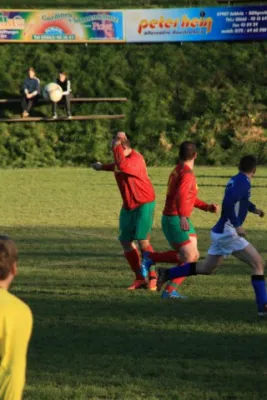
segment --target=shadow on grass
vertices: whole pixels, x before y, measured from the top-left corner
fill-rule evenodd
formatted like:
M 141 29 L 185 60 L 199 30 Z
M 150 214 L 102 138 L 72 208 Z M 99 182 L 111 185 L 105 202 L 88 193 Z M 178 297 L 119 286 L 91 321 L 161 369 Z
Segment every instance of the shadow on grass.
M 86 266 L 96 269 L 100 264 L 105 269 L 116 267 L 117 261 L 121 264 L 125 264 L 125 262 L 120 244 L 118 240 L 118 230 L 115 228 L 105 228 L 93 227 L 87 228 L 73 227 L 69 228 L 63 227 L 45 227 L 41 226 L 13 227 L 6 227 L 0 226 L 0 232 L 11 236 L 16 242 L 19 249 L 20 259 L 22 265 L 52 268 L 62 269 L 70 267 L 85 268 Z M 169 250 L 169 246 L 165 238 L 161 229 L 153 227 L 151 240 L 155 251 L 162 251 Z M 198 243 L 202 258 L 204 258 L 208 249 L 210 241 L 210 229 L 205 229 L 197 228 L 198 239 Z M 260 252 L 266 252 L 265 244 L 262 240 L 266 232 L 254 230 L 248 230 L 248 238 Z
M 266 333 L 238 333 L 233 330 L 245 321 L 256 328 L 259 323 L 247 318 L 247 313 L 251 311 L 249 302 L 239 300 L 233 302 L 229 300 L 197 301 L 173 304 L 157 302 L 150 298 L 135 296 L 123 296 L 123 300 L 112 300 L 108 297 L 87 301 L 29 296 L 27 299 L 30 303 L 37 318 L 34 335 L 31 345 L 29 365 L 30 371 L 30 379 L 40 378 L 40 371 L 45 371 L 44 382 L 48 377 L 51 382 L 58 382 L 58 371 L 65 376 L 65 382 L 69 385 L 80 385 L 92 384 L 99 387 L 126 386 L 131 384 L 140 385 L 140 390 L 145 390 L 144 386 L 150 384 L 153 388 L 153 394 L 161 398 L 161 391 L 179 390 L 183 387 L 189 385 L 191 389 L 204 391 L 212 388 L 222 393 L 219 398 L 224 399 L 223 394 L 229 390 L 233 392 L 237 391 L 255 398 L 255 394 L 264 392 L 266 385 L 262 368 L 266 365 Z M 241 397 L 230 397 L 239 400 Z
M 36 321 L 29 356 L 29 384 L 40 383 L 45 386 L 48 382 L 55 387 L 70 385 L 74 389 L 78 384 L 89 387 L 86 398 L 94 398 L 90 387 L 105 388 L 108 395 L 96 398 L 139 398 L 136 393 L 138 387 L 147 399 L 151 393 L 159 399 L 172 398 L 178 399 L 181 390 L 187 394 L 188 390 L 195 394 L 184 399 L 196 399 L 195 393 L 200 393 L 199 398 L 239 400 L 243 398 L 260 399 L 260 394 L 266 390 L 265 377 L 267 366 L 266 334 L 267 326 L 257 320 L 253 301 L 227 296 L 227 286 L 221 288 L 218 297 L 215 289 L 210 297 L 192 297 L 188 302 L 163 302 L 157 294 L 144 291 L 132 293 L 125 290 L 130 274 L 116 239 L 117 230 L 109 228 L 82 228 L 36 227 L 2 227 L 1 231 L 11 235 L 17 242 L 21 256 L 21 273 L 14 286 L 15 293 L 31 306 Z M 154 229 L 152 239 L 157 249 L 168 249 L 168 245 L 159 229 Z M 263 232 L 250 232 L 256 245 L 261 243 Z M 202 245 L 207 246 L 203 239 L 209 232 L 200 228 L 199 233 Z M 218 396 L 203 397 L 207 390 L 213 390 Z M 126 388 L 131 391 L 131 397 L 122 397 Z M 111 387 L 121 397 L 110 396 Z M 205 293 L 207 283 L 202 283 L 201 290 Z M 234 286 L 230 277 L 227 282 Z M 221 297 L 225 289 L 225 298 Z M 233 274 L 229 268 L 228 274 Z M 195 277 L 193 281 L 201 278 Z

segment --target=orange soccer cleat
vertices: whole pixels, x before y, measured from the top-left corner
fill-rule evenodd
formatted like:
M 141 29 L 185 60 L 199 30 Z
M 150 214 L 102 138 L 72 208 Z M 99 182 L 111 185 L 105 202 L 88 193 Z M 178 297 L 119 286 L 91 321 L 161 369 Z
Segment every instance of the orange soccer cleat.
M 144 279 L 140 280 L 135 280 L 132 285 L 127 288 L 129 290 L 146 289 L 147 289 L 147 284 L 146 280 L 142 280 Z

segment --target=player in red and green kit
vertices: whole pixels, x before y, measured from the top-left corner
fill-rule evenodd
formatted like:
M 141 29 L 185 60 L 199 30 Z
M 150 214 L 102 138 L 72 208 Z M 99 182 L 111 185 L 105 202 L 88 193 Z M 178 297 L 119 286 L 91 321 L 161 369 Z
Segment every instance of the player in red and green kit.
M 124 250 L 124 254 L 131 268 L 135 275 L 135 280 L 132 285 L 127 289 L 134 290 L 142 288 L 147 288 L 147 283 L 141 273 L 140 267 L 141 261 L 140 254 L 134 241 L 137 240 L 141 252 L 154 252 L 150 242 L 150 233 L 152 228 L 155 205 L 155 194 L 153 186 L 148 176 L 145 160 L 141 154 L 131 148 L 130 143 L 124 132 L 119 132 L 113 140 L 112 145 L 114 159 L 114 163 L 110 164 L 103 164 L 99 162 L 93 164 L 92 168 L 98 171 L 113 171 L 123 200 L 123 205 L 120 214 L 119 224 L 120 232 L 119 239 Z M 150 290 L 156 290 L 156 275 L 155 268 L 151 268 L 149 274 L 149 284 L 148 286 Z
M 179 161 L 169 177 L 168 188 L 165 205 L 162 218 L 162 228 L 166 238 L 173 250 L 165 252 L 144 253 L 141 267 L 142 275 L 145 277 L 152 266 L 159 262 L 182 264 L 186 262 L 194 262 L 198 260 L 199 254 L 197 244 L 197 235 L 190 217 L 194 207 L 213 213 L 217 212 L 218 208 L 216 204 L 208 204 L 197 198 L 198 190 L 196 179 L 193 171 L 195 160 L 197 156 L 196 147 L 194 143 L 189 141 L 185 141 L 180 145 L 179 156 Z M 162 295 L 163 298 L 174 299 L 185 298 L 178 293 L 177 288 L 184 280 L 184 278 L 177 278 L 169 281 Z

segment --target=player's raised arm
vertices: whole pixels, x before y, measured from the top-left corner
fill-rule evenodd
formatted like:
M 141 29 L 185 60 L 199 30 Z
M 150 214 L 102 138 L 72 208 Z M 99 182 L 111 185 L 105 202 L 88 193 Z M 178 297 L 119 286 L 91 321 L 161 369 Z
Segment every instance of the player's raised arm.
M 142 156 L 135 159 L 135 163 L 130 156 L 132 152 L 132 148 L 128 139 L 122 140 L 115 138 L 112 145 L 114 157 L 115 164 L 118 170 L 125 173 L 129 175 L 136 176 L 136 177 L 140 176 L 140 172 L 143 168 L 145 162 L 144 161 Z

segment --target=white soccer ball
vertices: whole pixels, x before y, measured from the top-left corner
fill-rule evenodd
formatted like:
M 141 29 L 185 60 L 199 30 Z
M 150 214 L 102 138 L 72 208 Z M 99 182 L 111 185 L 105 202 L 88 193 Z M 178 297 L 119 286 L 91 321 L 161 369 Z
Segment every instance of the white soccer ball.
M 62 89 L 58 84 L 54 83 L 48 83 L 50 84 L 46 85 L 43 91 L 43 96 L 45 100 L 50 101 L 55 103 L 59 102 L 62 98 L 63 94 L 63 90 Z

